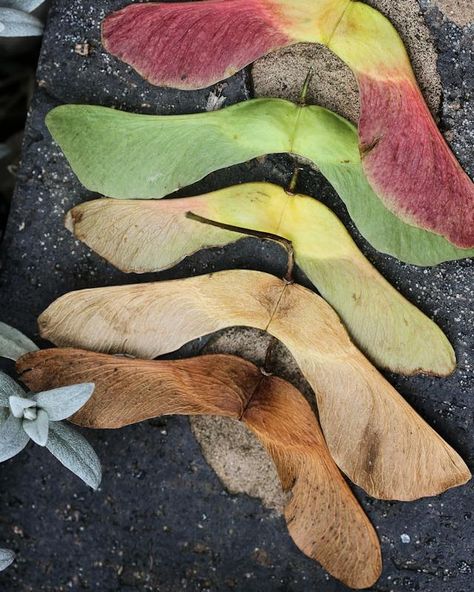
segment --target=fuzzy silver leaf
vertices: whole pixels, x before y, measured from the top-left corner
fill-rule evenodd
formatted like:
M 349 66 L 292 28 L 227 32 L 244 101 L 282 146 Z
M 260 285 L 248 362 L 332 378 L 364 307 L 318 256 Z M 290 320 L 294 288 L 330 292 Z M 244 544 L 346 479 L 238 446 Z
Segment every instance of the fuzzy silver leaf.
M 10 396 L 15 396 L 21 398 L 25 396 L 26 392 L 18 383 L 5 373 L 0 371 L 0 407 L 10 407 L 9 400 Z
M 39 408 L 36 418 L 32 420 L 25 418 L 23 420 L 23 429 L 35 443 L 41 446 L 45 446 L 48 440 L 49 426 L 49 420 L 47 412 Z
M 2 571 L 9 567 L 14 560 L 15 556 L 14 552 L 8 549 L 0 549 L 0 571 Z
M 9 406 L 12 413 L 14 417 L 19 418 L 24 418 L 25 410 L 32 407 L 36 408 L 36 402 L 30 399 L 23 397 L 19 397 L 14 395 L 9 397 Z
M 11 415 L 9 415 L 0 427 L 0 463 L 13 457 L 23 450 L 29 441 L 30 439 L 26 432 L 24 430 L 22 424 L 22 420 Z
M 10 148 L 5 144 L 4 143 L 0 143 L 0 160 L 8 156 L 11 152 Z
M 38 393 L 32 397 L 39 407 L 47 411 L 50 421 L 59 421 L 68 418 L 79 410 L 91 397 L 95 387 L 94 383 L 83 383 L 70 386 L 62 387 Z
M 18 330 L 0 321 L 0 357 L 2 357 L 17 361 L 18 358 L 27 353 L 38 350 L 38 347 L 31 340 Z M 0 16 L 0 22 L 1 20 L 1 14 Z
M 50 425 L 49 435 L 46 447 L 64 466 L 70 470 L 80 478 L 88 485 L 94 489 L 98 488 L 100 484 L 102 473 L 100 461 L 92 447 L 82 435 L 65 424 L 53 422 Z
M 45 3 L 46 0 L 0 0 L 2 7 L 15 9 L 21 11 L 31 13 Z
M 43 32 L 43 25 L 37 17 L 22 11 L 10 8 L 6 8 L 0 7 L 0 37 L 7 37 L 11 38 L 41 36 Z

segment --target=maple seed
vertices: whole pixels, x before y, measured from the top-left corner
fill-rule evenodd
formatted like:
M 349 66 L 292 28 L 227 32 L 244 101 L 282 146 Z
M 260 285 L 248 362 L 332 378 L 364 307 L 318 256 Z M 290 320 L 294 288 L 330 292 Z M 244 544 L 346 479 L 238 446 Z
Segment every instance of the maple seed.
M 248 326 L 267 331 L 288 348 L 316 395 L 320 422 L 331 454 L 342 471 L 372 496 L 384 499 L 411 500 L 439 493 L 469 480 L 471 474 L 458 454 L 430 428 L 354 346 L 336 314 L 322 298 L 297 284 L 290 284 L 271 275 L 254 271 L 234 270 L 181 280 L 84 290 L 69 293 L 56 300 L 38 319 L 41 336 L 58 345 L 127 354 L 150 359 L 175 351 L 192 340 L 231 326 Z
M 52 349 L 26 355 L 17 362 L 17 369 L 25 383 L 36 389 L 52 388 L 56 385 L 80 380 L 96 383 L 92 399 L 72 419 L 78 425 L 97 428 L 115 428 L 163 415 L 217 415 L 241 420 L 260 440 L 274 461 L 284 490 L 291 491 L 292 496 L 284 510 L 290 534 L 297 545 L 305 554 L 318 561 L 334 576 L 353 588 L 364 588 L 372 585 L 380 576 L 381 566 L 380 546 L 373 528 L 331 458 L 315 416 L 302 394 L 286 381 L 276 377 L 263 375 L 253 364 L 230 355 L 214 355 L 174 361 L 149 361 L 111 356 L 71 349 Z
M 332 211 L 314 199 L 303 195 L 290 196 L 280 187 L 266 183 L 252 183 L 240 185 L 197 197 L 167 200 L 125 200 L 101 199 L 78 205 L 68 214 L 66 225 L 77 237 L 123 271 L 138 273 L 161 271 L 179 263 L 182 259 L 204 248 L 226 245 L 248 235 L 279 241 L 289 253 L 294 253 L 295 261 L 322 295 L 340 316 L 353 340 L 376 365 L 405 374 L 421 372 L 444 376 L 455 369 L 455 354 L 447 339 L 437 325 L 399 294 L 377 271 L 361 253 L 345 228 Z
M 460 248 L 474 248 L 474 185 L 458 163 L 435 124 L 418 87 L 403 43 L 395 29 L 380 12 L 361 2 L 341 0 L 203 0 L 198 2 L 150 3 L 129 6 L 107 17 L 103 24 L 103 43 L 107 50 L 133 66 L 143 76 L 155 84 L 186 89 L 203 88 L 226 77 L 271 51 L 300 42 L 320 43 L 327 46 L 351 68 L 357 79 L 360 91 L 359 141 L 361 146 L 374 146 L 361 162 L 368 181 L 388 209 L 405 222 L 443 236 Z M 178 74 L 182 71 L 190 73 L 184 82 Z
M 381 194 L 376 193 L 368 182 L 359 150 L 356 130 L 352 124 L 326 109 L 314 106 L 303 106 L 277 99 L 255 99 L 208 113 L 173 116 L 154 116 L 126 113 L 102 107 L 74 105 L 65 105 L 53 109 L 46 118 L 49 130 L 64 152 L 79 180 L 90 190 L 113 198 L 130 199 L 159 199 L 181 187 L 191 184 L 214 171 L 271 153 L 290 153 L 303 157 L 314 164 L 333 186 L 347 207 L 349 214 L 364 237 L 377 249 L 407 262 L 419 265 L 434 265 L 443 261 L 473 256 L 474 250 L 460 249 L 439 234 L 404 222 L 385 205 Z M 206 151 L 195 151 L 195 145 L 206 145 Z

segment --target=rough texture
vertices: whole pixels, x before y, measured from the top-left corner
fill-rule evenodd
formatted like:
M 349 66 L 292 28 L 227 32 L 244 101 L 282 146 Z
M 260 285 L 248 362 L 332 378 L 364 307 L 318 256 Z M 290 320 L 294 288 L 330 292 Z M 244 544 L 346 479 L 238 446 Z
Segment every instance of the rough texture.
M 346 590 L 298 552 L 285 532 L 284 521 L 253 498 L 228 494 L 200 454 L 200 450 L 183 419 L 170 418 L 111 432 L 86 433 L 102 459 L 105 478 L 99 493 L 91 493 L 41 449 L 30 447 L 21 456 L 0 466 L 0 544 L 18 551 L 16 563 L 0 575 L 1 592 L 88 590 L 115 592 L 196 590 L 229 591 L 341 592 Z M 0 293 L 1 318 L 37 338 L 35 318 L 54 298 L 71 289 L 139 280 L 116 271 L 73 239 L 61 221 L 68 208 L 93 196 L 81 187 L 44 129 L 44 114 L 59 102 L 87 102 L 152 113 L 204 111 L 217 92 L 227 105 L 249 96 L 245 76 L 237 76 L 218 88 L 189 94 L 152 88 L 127 67 L 106 55 L 99 46 L 99 23 L 104 14 L 128 4 L 128 0 L 66 0 L 53 2 L 38 75 L 40 86 L 34 100 L 23 149 L 23 161 L 6 238 L 2 246 L 4 263 Z M 400 264 L 375 252 L 355 232 L 338 197 L 317 173 L 304 168 L 297 190 L 319 197 L 340 216 L 376 267 L 407 296 L 437 321 L 448 334 L 459 356 L 459 369 L 450 379 L 388 377 L 416 409 L 474 466 L 472 395 L 473 384 L 472 335 L 473 313 L 469 310 L 474 276 L 471 262 L 450 263 L 426 270 Z M 385 562 L 384 574 L 373 592 L 393 591 L 469 592 L 472 587 L 474 525 L 473 502 L 474 488 L 472 484 L 439 497 L 408 504 L 375 502 L 357 491 L 381 538 Z M 444 90 L 439 124 L 464 167 L 473 175 L 473 124 L 472 31 L 456 26 L 428 0 L 419 0 L 439 55 L 438 68 Z M 286 264 L 282 251 L 273 244 L 250 239 L 234 247 L 213 250 L 188 259 L 176 269 L 154 277 L 178 277 L 233 267 L 253 268 L 282 274 Z M 194 194 L 245 180 L 269 180 L 287 186 L 293 173 L 291 158 L 272 157 L 211 176 L 191 189 Z M 189 351 L 198 351 L 204 343 L 200 340 Z
M 445 16 L 459 26 L 464 26 L 472 24 L 474 20 L 474 4 L 469 0 L 433 0 L 433 4 L 438 7 Z
M 259 498 L 265 506 L 281 514 L 287 497 L 283 492 L 273 463 L 255 436 L 240 423 L 225 418 L 209 417 L 191 417 L 190 422 L 193 433 L 200 445 L 204 456 L 229 493 L 242 493 Z M 224 331 L 216 337 L 211 339 L 204 349 L 203 353 L 225 352 L 230 351 L 260 366 L 264 365 L 268 348 L 274 340 L 266 333 L 251 328 L 233 328 Z M 295 372 L 299 373 L 293 358 L 287 353 L 278 366 L 285 369 L 292 367 Z M 306 384 L 306 393 L 310 390 Z
M 206 418 L 196 417 L 190 419 L 192 430 L 200 445 L 206 459 L 230 493 L 241 493 L 260 498 L 264 505 L 281 513 L 287 496 L 283 494 L 273 462 L 268 462 L 268 457 L 254 435 L 240 425 L 223 418 Z M 292 382 L 305 396 L 316 412 L 313 393 L 307 382 L 301 374 L 293 358 L 286 348 L 266 333 L 250 328 L 232 328 L 224 331 L 210 340 L 203 349 L 203 353 L 232 352 L 264 368 L 268 350 L 271 356 L 268 361 L 274 372 Z
M 241 423 L 231 419 L 214 417 L 196 417 L 190 418 L 193 433 L 200 445 L 204 456 L 230 494 L 243 493 L 260 499 L 265 507 L 275 510 L 281 515 L 287 498 L 283 492 L 273 463 L 254 435 Z

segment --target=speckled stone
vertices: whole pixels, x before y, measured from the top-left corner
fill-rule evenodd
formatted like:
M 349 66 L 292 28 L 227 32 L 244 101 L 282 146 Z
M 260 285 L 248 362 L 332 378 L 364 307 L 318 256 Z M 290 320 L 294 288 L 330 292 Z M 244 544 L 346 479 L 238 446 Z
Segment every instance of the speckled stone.
M 0 575 L 1 592 L 96 590 L 101 592 L 172 591 L 306 592 L 310 590 L 341 592 L 347 589 L 298 551 L 287 534 L 283 519 L 252 497 L 229 494 L 204 460 L 185 418 L 166 418 L 119 430 L 86 433 L 103 461 L 104 479 L 99 492 L 91 492 L 42 449 L 30 446 L 18 457 L 0 467 L 0 544 L 18 551 L 16 563 Z M 62 102 L 92 103 L 148 113 L 179 113 L 204 111 L 214 96 L 209 89 L 188 94 L 151 87 L 128 67 L 102 52 L 98 25 L 105 14 L 126 4 L 129 0 L 56 0 L 52 5 L 38 72 L 38 83 L 25 136 L 22 165 L 6 236 L 2 245 L 3 267 L 0 278 L 0 320 L 13 324 L 36 339 L 36 316 L 56 297 L 72 289 L 192 275 L 229 268 L 260 269 L 282 276 L 286 257 L 275 244 L 249 239 L 231 247 L 199 253 L 168 272 L 147 276 L 124 276 L 72 238 L 61 223 L 65 212 L 75 204 L 95 196 L 80 185 L 44 127 L 44 115 L 50 108 Z M 474 460 L 472 397 L 473 385 L 472 294 L 474 271 L 469 260 L 425 270 L 405 265 L 374 251 L 355 231 L 339 198 L 315 170 L 304 168 L 297 189 L 324 201 L 341 217 L 366 255 L 406 296 L 437 321 L 448 334 L 459 356 L 459 370 L 448 379 L 388 377 L 410 403 L 461 453 L 473 470 Z M 473 483 L 440 496 L 411 503 L 391 503 L 372 500 L 359 490 L 355 491 L 376 527 L 382 543 L 385 571 L 373 591 L 472 592 L 474 546 Z M 432 1 L 420 0 L 421 8 L 439 54 L 438 69 L 443 88 L 439 125 L 470 175 L 474 174 L 472 28 L 455 25 Z M 292 175 L 292 157 L 272 156 L 211 175 L 186 192 L 195 194 L 241 181 L 267 180 L 286 186 Z M 215 89 L 227 105 L 248 98 L 251 86 L 245 71 Z M 180 354 L 200 351 L 207 340 L 199 340 Z M 308 285 L 302 273 L 296 279 Z

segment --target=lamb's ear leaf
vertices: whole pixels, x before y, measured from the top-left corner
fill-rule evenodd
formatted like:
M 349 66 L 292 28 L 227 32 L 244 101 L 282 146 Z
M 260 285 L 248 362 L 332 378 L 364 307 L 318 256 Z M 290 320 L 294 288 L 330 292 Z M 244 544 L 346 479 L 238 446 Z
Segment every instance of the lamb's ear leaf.
M 10 147 L 6 144 L 4 143 L 0 143 L 0 160 L 2 160 L 8 156 L 10 155 L 11 151 Z
M 100 461 L 92 447 L 82 435 L 64 423 L 58 422 L 53 422 L 50 424 L 49 435 L 46 445 L 47 449 L 67 468 L 81 479 L 93 489 L 97 489 L 100 484 L 102 476 L 102 471 Z
M 242 419 L 261 439 L 277 465 L 284 489 L 292 489 L 293 495 L 286 511 L 289 530 L 296 543 L 308 556 L 321 562 L 334 576 L 355 587 L 366 587 L 376 580 L 380 572 L 380 549 L 374 530 L 340 474 L 331 458 L 316 420 L 309 405 L 295 388 L 283 380 L 264 376 L 256 366 L 235 356 L 213 355 L 174 361 L 146 361 L 71 349 L 52 349 L 27 355 L 18 361 L 17 368 L 23 379 L 31 388 L 50 388 L 65 381 L 80 380 L 94 381 L 96 385 L 93 397 L 73 418 L 74 422 L 87 427 L 114 428 L 166 414 L 203 415 L 216 415 Z
M 38 350 L 38 347 L 31 340 L 18 330 L 0 321 L 0 356 L 15 361 L 22 355 L 29 352 Z
M 180 187 L 190 184 L 211 172 L 259 156 L 276 152 L 293 152 L 313 161 L 333 185 L 345 203 L 360 232 L 379 250 L 393 255 L 404 261 L 421 265 L 433 265 L 443 261 L 473 256 L 474 250 L 459 249 L 439 235 L 405 223 L 387 209 L 367 181 L 360 158 L 355 128 L 348 122 L 327 110 L 317 107 L 299 108 L 291 103 L 276 99 L 259 99 L 232 106 L 217 112 L 179 116 L 148 116 L 124 113 L 101 107 L 70 105 L 58 107 L 47 115 L 48 128 L 60 145 L 82 183 L 91 190 L 116 198 L 129 199 L 160 198 Z M 205 151 L 196 151 L 194 147 L 203 143 L 209 148 Z M 145 144 L 148 148 L 146 155 L 143 150 Z
M 223 224 L 280 236 L 292 241 L 297 262 L 322 295 L 340 315 L 353 339 L 373 362 L 392 371 L 410 374 L 421 372 L 444 376 L 452 372 L 455 366 L 455 355 L 449 342 L 438 326 L 400 295 L 372 266 L 358 249 L 341 223 L 329 209 L 314 199 L 301 195 L 290 196 L 280 187 L 265 182 L 239 185 L 198 197 L 155 201 L 96 200 L 79 205 L 69 213 L 67 223 L 75 235 L 122 270 L 130 272 L 151 272 L 166 269 L 201 248 L 231 243 L 240 238 L 241 234 L 199 222 L 189 214 Z
M 32 397 L 40 407 L 46 411 L 51 421 L 59 421 L 68 418 L 84 406 L 91 397 L 94 390 L 94 383 L 81 383 L 68 386 L 63 386 L 51 390 L 40 392 Z
M 8 8 L 12 8 L 21 11 L 31 13 L 42 5 L 45 4 L 46 0 L 2 0 L 2 7 Z
M 274 460 L 284 489 L 291 491 L 292 495 L 285 511 L 289 531 L 297 546 L 307 555 L 317 560 L 334 576 L 350 587 L 359 589 L 371 586 L 379 578 L 381 570 L 381 553 L 376 533 L 333 461 L 319 426 L 309 405 L 301 394 L 287 382 L 270 376 L 262 381 L 251 400 L 243 417 L 245 423 L 258 437 Z
M 49 428 L 49 421 L 48 414 L 42 409 L 38 409 L 37 416 L 34 420 L 23 419 L 23 429 L 34 442 L 40 446 L 45 446 L 48 440 Z
M 361 2 L 334 0 L 316 3 L 310 0 L 296 4 L 287 0 L 247 1 L 235 7 L 226 3 L 205 1 L 191 7 L 189 3 L 155 4 L 140 7 L 132 6 L 112 16 L 104 25 L 104 39 L 110 50 L 130 63 L 156 83 L 174 84 L 188 88 L 203 86 L 245 64 L 254 57 L 269 52 L 276 46 L 288 45 L 298 41 L 307 41 L 325 44 L 352 69 L 358 81 L 361 98 L 359 134 L 364 169 L 370 183 L 387 208 L 407 223 L 441 235 L 460 248 L 474 248 L 474 185 L 459 165 L 436 126 L 418 87 L 402 42 L 396 30 L 380 12 Z M 191 76 L 181 85 L 167 64 L 176 63 L 166 55 L 166 44 L 169 50 L 180 57 L 176 65 L 180 72 L 196 72 L 196 77 Z M 243 32 L 253 33 L 246 20 L 261 11 L 264 16 L 257 21 L 266 32 L 254 38 L 247 38 Z M 206 26 L 202 35 L 201 13 L 206 15 Z M 188 51 L 188 44 L 196 45 L 195 51 Z M 204 52 L 212 59 L 201 59 Z M 195 27 L 199 27 L 200 35 L 195 35 Z M 229 26 L 232 34 L 225 34 Z M 170 19 L 163 18 L 168 11 Z
M 235 270 L 181 280 L 79 291 L 62 296 L 41 315 L 39 322 L 42 335 L 57 345 L 81 347 L 106 352 L 125 353 L 151 359 L 176 350 L 189 341 L 230 326 L 249 326 L 266 330 L 287 346 L 317 395 L 322 427 L 331 453 L 342 470 L 355 482 L 375 497 L 406 500 L 432 495 L 466 482 L 471 476 L 460 456 L 426 424 L 354 346 L 336 314 L 319 296 L 297 285 L 290 285 L 270 275 L 258 272 Z
M 22 418 L 25 410 L 32 407 L 37 407 L 34 401 L 28 398 L 21 396 L 11 395 L 9 398 L 9 406 L 14 417 L 18 418 Z
M 8 549 L 0 549 L 0 572 L 3 571 L 9 567 L 13 562 L 15 557 L 15 553 L 12 551 Z
M 252 364 L 228 355 L 203 356 L 186 360 L 168 361 L 150 361 L 121 356 L 113 356 L 69 348 L 45 350 L 24 356 L 17 363 L 17 369 L 28 386 L 37 389 L 52 388 L 64 382 L 80 380 L 95 381 L 95 391 L 91 398 L 72 418 L 73 422 L 88 428 L 116 428 L 136 423 L 162 415 L 180 414 L 189 415 L 221 415 L 239 419 L 245 409 L 246 394 L 262 375 Z
M 5 37 L 31 37 L 43 35 L 43 25 L 38 18 L 25 12 L 11 8 L 6 8 L 2 6 L 0 9 L 0 38 Z
M 13 379 L 5 373 L 0 371 L 0 407 L 10 408 L 9 400 L 10 396 L 15 396 L 23 398 L 26 394 L 23 388 Z
M 11 415 L 10 414 L 0 426 L 0 462 L 3 462 L 15 456 L 24 449 L 30 439 L 22 427 L 22 420 Z

